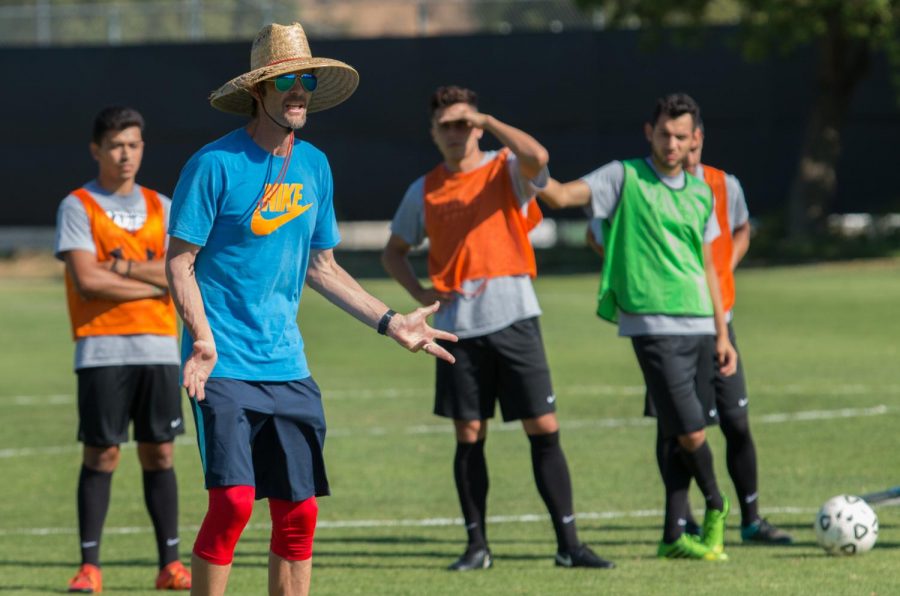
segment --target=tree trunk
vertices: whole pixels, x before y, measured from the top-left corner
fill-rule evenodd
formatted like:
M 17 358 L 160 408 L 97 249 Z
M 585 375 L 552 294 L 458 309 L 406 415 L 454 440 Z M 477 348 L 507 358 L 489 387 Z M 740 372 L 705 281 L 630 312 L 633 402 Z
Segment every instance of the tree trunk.
M 820 41 L 817 78 L 817 93 L 810 114 L 799 161 L 788 196 L 788 239 L 794 243 L 802 243 L 825 230 L 825 221 L 837 190 L 836 168 L 841 148 L 841 133 L 853 93 L 858 83 L 867 73 L 871 57 L 871 47 L 867 39 L 849 38 L 841 25 L 839 15 L 828 19 L 828 30 Z

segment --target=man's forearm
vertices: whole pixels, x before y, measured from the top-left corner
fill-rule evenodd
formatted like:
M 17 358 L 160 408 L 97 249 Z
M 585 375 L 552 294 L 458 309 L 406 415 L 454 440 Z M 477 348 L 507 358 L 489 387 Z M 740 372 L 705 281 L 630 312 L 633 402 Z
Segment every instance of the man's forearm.
M 368 326 L 375 328 L 382 317 L 388 309 L 387 305 L 367 292 L 360 284 L 335 261 L 331 251 L 322 251 L 311 256 L 306 283 L 313 289 L 322 295 L 329 301 Z
M 725 310 L 724 310 L 720 287 L 718 281 L 718 276 L 710 253 L 709 258 L 705 259 L 704 267 L 713 307 L 716 335 L 728 337 L 728 329 Z
M 167 275 L 169 288 L 172 295 L 174 304 L 189 334 L 195 341 L 202 340 L 215 342 L 206 315 L 201 293 L 194 272 L 194 258 L 190 253 L 185 252 L 167 258 L 165 270 Z
M 77 292 L 85 299 L 98 299 L 122 302 L 159 297 L 165 294 L 165 291 L 153 285 L 127 278 L 110 271 L 111 262 L 100 262 L 96 260 L 96 256 L 88 252 L 75 250 L 67 252 L 64 257 L 67 270 L 74 283 Z
M 748 251 L 750 243 L 750 224 L 748 222 L 734 230 L 732 235 L 733 241 L 732 258 L 731 269 L 735 270 Z
M 416 302 L 421 302 L 420 298 L 423 288 L 417 277 L 409 260 L 405 255 L 401 255 L 389 249 L 383 252 L 381 260 L 383 266 L 387 273 L 401 285 L 410 295 Z
M 555 179 L 550 178 L 546 186 L 542 189 L 538 191 L 538 197 L 546 204 L 552 208 L 564 208 L 578 206 L 584 206 L 588 204 L 590 200 L 590 189 L 584 181 L 579 180 L 563 184 Z
M 150 284 L 164 289 L 168 288 L 168 281 L 166 276 L 165 263 L 165 259 L 158 259 L 147 261 L 127 260 L 121 259 L 113 262 L 112 271 L 124 277 Z
M 549 161 L 549 156 L 547 151 L 534 137 L 519 129 L 502 122 L 490 115 L 486 115 L 484 129 L 490 133 L 515 154 L 524 173 L 530 178 L 536 177 Z

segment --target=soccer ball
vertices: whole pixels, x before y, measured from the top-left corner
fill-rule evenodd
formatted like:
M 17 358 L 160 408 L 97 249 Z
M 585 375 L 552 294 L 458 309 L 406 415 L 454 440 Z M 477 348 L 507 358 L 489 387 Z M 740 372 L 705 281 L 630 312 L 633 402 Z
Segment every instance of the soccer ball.
M 818 543 L 829 555 L 844 556 L 867 552 L 874 547 L 878 534 L 878 519 L 871 507 L 860 497 L 849 495 L 838 495 L 826 501 L 817 515 L 814 526 Z

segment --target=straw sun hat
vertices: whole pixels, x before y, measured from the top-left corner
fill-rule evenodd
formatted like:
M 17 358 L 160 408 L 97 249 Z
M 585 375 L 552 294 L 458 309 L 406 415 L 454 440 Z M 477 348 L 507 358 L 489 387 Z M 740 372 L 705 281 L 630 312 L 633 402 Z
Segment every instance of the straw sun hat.
M 264 27 L 257 35 L 252 45 L 250 71 L 231 80 L 212 93 L 209 98 L 213 107 L 224 112 L 246 115 L 252 114 L 253 98 L 248 91 L 257 83 L 277 76 L 302 70 L 312 70 L 318 79 L 318 86 L 312 95 L 306 112 L 322 111 L 339 104 L 351 96 L 358 84 L 359 76 L 354 68 L 338 60 L 312 57 L 305 33 L 299 22 L 288 25 L 271 24 Z

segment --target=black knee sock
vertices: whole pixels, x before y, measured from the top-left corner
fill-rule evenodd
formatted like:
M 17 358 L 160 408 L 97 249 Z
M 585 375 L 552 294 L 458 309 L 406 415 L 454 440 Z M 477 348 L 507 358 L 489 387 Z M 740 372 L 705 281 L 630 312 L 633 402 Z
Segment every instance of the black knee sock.
M 178 526 L 178 508 L 176 475 L 172 468 L 164 470 L 143 471 L 143 483 L 145 503 L 154 527 L 157 544 L 160 568 L 178 559 L 178 545 L 179 541 Z
M 659 470 L 665 484 L 665 478 L 666 462 L 667 458 L 672 457 L 673 450 L 671 446 L 667 444 L 667 440 L 663 439 L 658 432 L 656 444 L 656 456 Z M 691 512 L 689 500 L 689 491 L 685 491 L 685 508 L 683 516 L 683 522 L 698 525 Z M 675 457 L 681 457 L 676 455 Z
M 112 473 L 94 470 L 82 465 L 77 490 L 77 503 L 82 564 L 90 564 L 99 566 L 99 553 L 102 531 L 110 500 Z
M 743 526 L 749 525 L 759 520 L 758 499 L 757 460 L 755 446 L 749 427 L 749 422 L 746 412 L 742 411 L 739 416 L 731 416 L 723 415 L 720 422 L 722 430 L 726 439 L 726 453 L 727 467 L 734 484 L 739 501 Z
M 485 521 L 486 513 L 486 501 L 489 484 L 486 462 L 484 454 L 484 439 L 473 443 L 464 443 L 458 442 L 454 462 L 454 475 L 461 508 L 465 522 L 468 535 L 468 548 L 481 548 L 487 546 Z
M 688 452 L 683 448 L 679 448 L 681 458 L 695 479 L 698 486 L 705 498 L 707 508 L 721 510 L 724 506 L 721 493 L 717 485 L 713 464 L 713 456 L 707 441 L 705 441 L 700 447 L 692 452 Z
M 688 491 L 692 475 L 679 453 L 680 448 L 676 439 L 663 439 L 658 437 L 657 443 L 658 447 L 657 453 L 659 458 L 666 496 L 663 535 L 663 541 L 670 544 L 676 540 L 682 535 L 688 507 Z
M 566 459 L 559 443 L 559 431 L 553 433 L 538 435 L 529 435 L 531 450 L 533 472 L 538 490 L 549 512 L 556 533 L 559 552 L 574 552 L 579 545 L 575 522 L 571 482 Z

